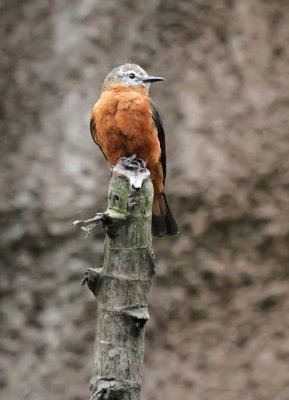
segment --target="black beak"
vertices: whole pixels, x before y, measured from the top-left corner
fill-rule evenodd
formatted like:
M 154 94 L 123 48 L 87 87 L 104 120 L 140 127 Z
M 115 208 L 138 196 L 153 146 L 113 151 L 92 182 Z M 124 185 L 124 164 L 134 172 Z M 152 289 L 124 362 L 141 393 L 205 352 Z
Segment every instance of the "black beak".
M 162 81 L 165 79 L 162 77 L 148 76 L 144 78 L 143 77 L 143 82 L 148 82 L 150 83 L 155 82 Z

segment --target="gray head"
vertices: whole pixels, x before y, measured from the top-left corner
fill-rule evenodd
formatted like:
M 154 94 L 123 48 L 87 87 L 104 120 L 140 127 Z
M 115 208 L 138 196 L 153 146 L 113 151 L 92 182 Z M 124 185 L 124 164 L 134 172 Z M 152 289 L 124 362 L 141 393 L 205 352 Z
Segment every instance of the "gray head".
M 105 89 L 111 84 L 123 84 L 132 87 L 138 87 L 143 86 L 149 89 L 151 82 L 164 81 L 164 78 L 155 76 L 150 76 L 139 66 L 135 64 L 125 64 L 113 69 L 108 75 L 105 80 L 103 85 L 103 89 Z

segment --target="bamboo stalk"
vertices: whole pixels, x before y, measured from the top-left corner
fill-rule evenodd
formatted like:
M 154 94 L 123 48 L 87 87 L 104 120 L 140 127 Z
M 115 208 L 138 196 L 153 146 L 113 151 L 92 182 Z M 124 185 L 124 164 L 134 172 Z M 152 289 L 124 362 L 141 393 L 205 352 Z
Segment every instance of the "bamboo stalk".
M 148 179 L 149 173 L 141 160 L 132 157 L 128 159 L 122 158 L 113 170 L 108 193 L 108 209 L 102 216 L 103 226 L 107 233 L 105 243 L 103 268 L 87 270 L 85 281 L 96 297 L 97 303 L 97 316 L 93 371 L 90 385 L 91 393 L 91 400 L 107 399 L 139 400 L 140 396 L 142 368 L 144 352 L 145 324 L 149 317 L 147 305 L 148 294 L 154 272 L 154 264 L 151 241 L 151 212 L 153 196 L 152 182 Z M 100 220 L 100 214 L 97 214 L 96 221 Z M 92 218 L 89 222 L 91 227 Z

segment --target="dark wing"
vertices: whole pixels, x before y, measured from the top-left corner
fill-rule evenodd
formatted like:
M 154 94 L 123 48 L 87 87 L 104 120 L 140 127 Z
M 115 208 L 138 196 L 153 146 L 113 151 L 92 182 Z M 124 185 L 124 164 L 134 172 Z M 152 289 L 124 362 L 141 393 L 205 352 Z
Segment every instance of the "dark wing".
M 96 143 L 102 152 L 104 156 L 106 159 L 107 161 L 107 159 L 103 151 L 102 150 L 101 146 L 99 144 L 96 140 L 95 138 L 96 136 L 96 131 L 93 117 L 91 117 L 90 122 L 90 130 L 93 141 Z
M 161 154 L 160 161 L 162 166 L 163 172 L 163 183 L 165 183 L 166 175 L 166 159 L 165 138 L 165 134 L 161 118 L 159 113 L 153 101 L 150 98 L 150 107 L 151 105 L 153 119 L 156 125 L 158 132 L 158 136 L 160 144 L 161 150 Z

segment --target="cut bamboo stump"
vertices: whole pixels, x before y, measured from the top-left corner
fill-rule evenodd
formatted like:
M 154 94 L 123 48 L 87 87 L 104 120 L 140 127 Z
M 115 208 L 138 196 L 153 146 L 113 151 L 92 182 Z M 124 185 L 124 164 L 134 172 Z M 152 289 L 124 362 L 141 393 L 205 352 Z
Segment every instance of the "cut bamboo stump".
M 84 280 L 97 299 L 97 316 L 93 371 L 90 385 L 91 393 L 91 400 L 140 400 L 141 379 L 144 353 L 144 326 L 149 317 L 147 303 L 149 290 L 154 272 L 154 263 L 151 242 L 151 213 L 153 197 L 153 187 L 143 161 L 133 157 L 127 158 L 121 158 L 113 170 L 108 193 L 108 208 L 106 212 L 86 221 L 76 221 L 75 224 L 82 225 L 82 229 L 89 231 L 101 220 L 106 232 L 103 268 L 88 269 Z

